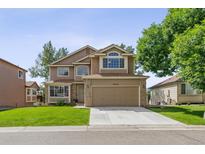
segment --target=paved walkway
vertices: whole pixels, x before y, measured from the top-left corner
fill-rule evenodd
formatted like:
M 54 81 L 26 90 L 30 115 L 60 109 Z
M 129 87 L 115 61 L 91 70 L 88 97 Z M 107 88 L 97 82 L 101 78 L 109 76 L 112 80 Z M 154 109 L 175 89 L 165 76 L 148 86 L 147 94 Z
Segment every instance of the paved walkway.
M 166 117 L 157 113 L 151 111 L 147 109 L 140 107 L 93 107 L 95 108 L 91 108 L 90 121 L 90 125 L 136 125 L 175 125 L 173 126 L 179 125 L 183 125 L 183 124 L 179 122 Z

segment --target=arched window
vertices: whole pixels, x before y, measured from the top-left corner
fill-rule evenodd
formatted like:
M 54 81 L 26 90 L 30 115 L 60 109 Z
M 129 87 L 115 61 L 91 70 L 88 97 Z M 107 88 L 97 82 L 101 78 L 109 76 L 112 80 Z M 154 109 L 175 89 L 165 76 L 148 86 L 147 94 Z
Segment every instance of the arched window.
M 103 68 L 110 69 L 108 68 L 112 69 L 115 69 L 124 68 L 124 58 L 121 56 L 120 55 L 118 52 L 111 52 L 107 54 L 107 57 L 103 58 Z
M 119 56 L 119 53 L 115 52 L 112 52 L 107 55 L 109 56 Z
M 76 75 L 79 76 L 88 75 L 89 73 L 89 67 L 88 66 L 80 65 L 81 66 L 77 66 L 76 69 Z

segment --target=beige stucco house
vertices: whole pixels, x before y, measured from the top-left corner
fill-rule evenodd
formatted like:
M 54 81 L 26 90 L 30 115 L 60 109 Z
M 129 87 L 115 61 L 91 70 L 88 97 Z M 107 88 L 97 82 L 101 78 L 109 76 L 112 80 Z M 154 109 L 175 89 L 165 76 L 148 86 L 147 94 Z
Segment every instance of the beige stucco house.
M 102 49 L 98 50 L 88 45 L 79 49 L 79 50 L 73 52 L 61 59 L 53 63 L 49 67 L 49 81 L 45 85 L 46 89 L 45 91 L 46 103 L 50 104 L 58 102 L 58 100 L 63 100 L 68 103 L 71 102 L 77 102 L 84 103 L 85 106 L 147 106 L 146 95 L 146 82 L 147 76 L 143 76 L 135 75 L 134 63 L 134 54 L 128 53 L 116 45 L 113 44 Z
M 177 76 L 174 76 L 168 79 L 149 88 L 151 93 L 150 104 L 154 105 L 165 104 L 187 103 L 203 103 L 205 100 L 205 94 L 203 94 L 200 90 L 194 89 L 192 88 L 190 84 L 186 83 L 183 81 Z

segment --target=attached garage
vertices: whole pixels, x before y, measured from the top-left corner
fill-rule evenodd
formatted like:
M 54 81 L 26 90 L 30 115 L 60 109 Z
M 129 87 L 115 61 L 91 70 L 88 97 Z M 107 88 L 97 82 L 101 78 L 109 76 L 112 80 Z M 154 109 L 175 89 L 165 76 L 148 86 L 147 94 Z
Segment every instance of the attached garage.
M 139 86 L 106 86 L 100 87 L 102 86 L 97 86 L 92 88 L 92 102 L 93 106 L 137 106 L 141 105 L 139 103 L 140 96 L 139 98 Z
M 103 76 L 98 77 L 94 76 L 89 76 L 91 77 L 86 77 L 84 78 L 85 82 L 85 97 L 84 95 L 85 106 L 146 106 L 147 103 L 146 98 L 146 81 L 147 77 L 142 76 L 122 77 L 101 77 Z

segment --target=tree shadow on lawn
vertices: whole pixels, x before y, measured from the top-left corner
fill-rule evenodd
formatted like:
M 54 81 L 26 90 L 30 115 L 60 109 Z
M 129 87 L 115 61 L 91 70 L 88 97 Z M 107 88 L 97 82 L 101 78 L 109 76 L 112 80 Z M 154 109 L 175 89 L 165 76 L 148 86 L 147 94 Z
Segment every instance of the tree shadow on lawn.
M 185 114 L 196 116 L 202 118 L 203 118 L 204 113 L 205 111 L 203 109 L 199 110 L 195 111 L 197 110 L 192 110 L 187 108 L 177 107 L 163 107 L 159 108 L 159 106 L 156 111 L 160 113 L 161 112 L 176 112 L 174 113 L 179 112 L 183 112 Z M 154 107 L 153 109 L 155 110 Z
M 14 107 L 0 107 L 0 112 L 2 112 L 10 110 L 15 109 Z

